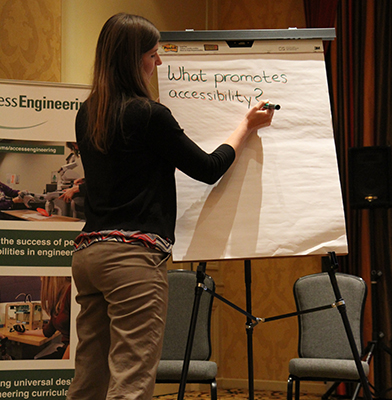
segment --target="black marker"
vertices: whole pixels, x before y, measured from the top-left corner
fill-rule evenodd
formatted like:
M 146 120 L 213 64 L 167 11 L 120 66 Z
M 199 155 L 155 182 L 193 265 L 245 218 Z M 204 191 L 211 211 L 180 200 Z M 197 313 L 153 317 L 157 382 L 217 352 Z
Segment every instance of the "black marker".
M 266 104 L 261 108 L 266 109 L 279 110 L 281 108 L 279 104 L 276 104 L 268 103 Z

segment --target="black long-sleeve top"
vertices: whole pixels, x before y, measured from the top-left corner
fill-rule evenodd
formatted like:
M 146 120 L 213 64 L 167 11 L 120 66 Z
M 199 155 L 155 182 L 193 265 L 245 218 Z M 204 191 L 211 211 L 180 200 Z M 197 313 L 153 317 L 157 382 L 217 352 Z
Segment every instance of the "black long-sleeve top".
M 95 232 L 111 230 L 138 231 L 155 234 L 174 244 L 174 235 L 176 216 L 176 201 L 175 170 L 177 168 L 192 178 L 210 184 L 215 183 L 226 171 L 235 159 L 235 151 L 230 145 L 223 144 L 210 154 L 206 153 L 185 134 L 167 107 L 155 102 L 150 102 L 150 108 L 143 107 L 134 102 L 127 107 L 121 130 L 120 124 L 117 128 L 114 141 L 106 155 L 96 150 L 84 139 L 86 127 L 86 116 L 85 107 L 80 108 L 76 121 L 76 134 L 85 173 L 86 187 L 87 191 L 85 205 L 86 224 L 83 232 Z

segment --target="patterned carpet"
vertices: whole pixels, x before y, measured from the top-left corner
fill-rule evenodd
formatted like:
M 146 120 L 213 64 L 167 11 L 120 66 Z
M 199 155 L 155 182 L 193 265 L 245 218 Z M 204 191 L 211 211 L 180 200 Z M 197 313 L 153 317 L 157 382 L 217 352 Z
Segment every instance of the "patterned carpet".
M 237 389 L 230 389 L 228 390 L 218 390 L 218 400 L 248 399 L 249 398 L 247 390 Z M 287 397 L 287 393 L 279 391 L 254 391 L 254 400 L 285 400 Z M 203 400 L 210 400 L 210 391 L 204 392 L 185 392 L 184 400 L 200 399 Z M 165 400 L 177 400 L 177 393 L 159 396 L 154 397 L 154 399 Z M 301 394 L 301 400 L 319 400 L 320 396 L 309 394 Z

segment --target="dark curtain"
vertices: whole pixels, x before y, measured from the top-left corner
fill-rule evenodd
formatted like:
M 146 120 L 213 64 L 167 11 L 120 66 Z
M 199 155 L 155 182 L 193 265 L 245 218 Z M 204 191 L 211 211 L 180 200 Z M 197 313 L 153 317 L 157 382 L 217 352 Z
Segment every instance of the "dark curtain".
M 378 338 L 376 355 L 370 380 L 378 390 L 378 397 L 392 398 L 392 359 L 391 355 L 392 341 L 392 212 L 389 207 L 355 209 L 351 206 L 349 189 L 350 181 L 348 162 L 349 149 L 373 146 L 390 146 L 392 142 L 392 0 L 304 0 L 307 28 L 336 27 L 336 39 L 325 46 L 325 57 L 330 93 L 332 117 L 345 211 L 349 249 L 349 255 L 339 258 L 339 264 L 342 271 L 363 277 L 368 284 L 369 294 L 365 316 L 365 344 Z M 372 179 L 365 175 L 363 179 Z

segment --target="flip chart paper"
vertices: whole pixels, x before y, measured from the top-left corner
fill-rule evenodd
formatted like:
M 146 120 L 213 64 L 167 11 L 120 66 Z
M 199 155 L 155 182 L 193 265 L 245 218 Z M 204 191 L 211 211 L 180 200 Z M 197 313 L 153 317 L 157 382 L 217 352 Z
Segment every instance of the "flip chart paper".
M 347 245 L 344 216 L 332 128 L 328 91 L 323 53 L 310 53 L 289 54 L 162 55 L 163 65 L 158 68 L 160 101 L 171 109 L 173 114 L 187 134 L 207 152 L 211 152 L 226 139 L 241 121 L 248 110 L 260 100 L 268 100 L 281 106 L 280 111 L 275 111 L 272 126 L 262 129 L 250 137 L 244 148 L 238 153 L 235 162 L 221 180 L 212 186 L 197 182 L 177 171 L 178 215 L 173 260 L 178 261 L 197 261 L 323 254 L 330 252 L 347 253 Z

